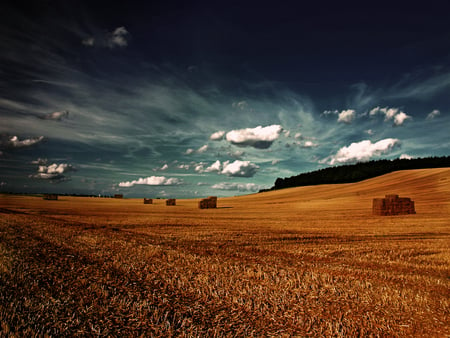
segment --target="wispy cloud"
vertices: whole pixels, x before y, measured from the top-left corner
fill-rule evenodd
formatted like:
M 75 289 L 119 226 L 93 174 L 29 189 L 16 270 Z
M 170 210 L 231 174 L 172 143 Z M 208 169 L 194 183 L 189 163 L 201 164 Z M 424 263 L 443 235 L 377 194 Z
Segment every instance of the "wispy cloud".
M 113 31 L 86 37 L 86 38 L 82 39 L 81 43 L 85 46 L 90 47 L 107 47 L 112 49 L 115 48 L 123 48 L 128 46 L 129 32 L 123 25 L 114 29 Z
M 2 136 L 1 139 L 0 146 L 4 148 L 19 148 L 28 147 L 36 144 L 40 142 L 44 139 L 44 136 L 35 137 L 35 138 L 24 139 L 20 140 L 18 136 Z
M 440 115 L 440 111 L 435 109 L 436 110 L 431 111 L 427 116 L 426 118 L 427 120 L 431 120 L 439 116 Z
M 213 185 L 211 188 L 221 190 L 233 191 L 252 192 L 256 192 L 262 189 L 263 187 L 254 183 L 243 183 L 221 182 L 223 183 L 218 183 Z

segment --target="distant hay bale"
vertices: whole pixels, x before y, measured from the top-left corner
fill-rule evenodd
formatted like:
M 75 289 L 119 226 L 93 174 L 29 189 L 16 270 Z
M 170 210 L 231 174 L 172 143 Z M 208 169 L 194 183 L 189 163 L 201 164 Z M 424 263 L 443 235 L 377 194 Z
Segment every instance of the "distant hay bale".
M 143 202 L 145 203 L 143 204 L 153 204 L 153 200 L 150 198 L 144 198 Z
M 46 200 L 58 200 L 58 195 L 56 194 L 44 194 L 43 199 Z
M 209 196 L 208 198 L 202 199 L 199 202 L 199 208 L 202 209 L 213 208 L 217 208 L 217 197 L 215 196 Z
M 176 199 L 167 199 L 166 202 L 166 206 L 175 206 L 176 204 Z
M 114 197 L 116 199 L 123 199 L 123 194 L 115 194 Z
M 394 215 L 415 214 L 415 207 L 414 202 L 410 198 L 404 197 L 400 198 L 399 195 L 391 194 L 385 196 L 385 198 L 377 198 L 373 199 L 372 207 L 372 211 L 373 215 L 383 215 L 381 216 L 390 215 Z

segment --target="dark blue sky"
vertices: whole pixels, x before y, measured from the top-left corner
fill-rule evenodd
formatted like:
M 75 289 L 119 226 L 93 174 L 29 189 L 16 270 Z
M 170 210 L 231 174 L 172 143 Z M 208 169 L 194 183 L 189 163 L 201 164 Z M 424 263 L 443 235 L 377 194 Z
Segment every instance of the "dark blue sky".
M 449 155 L 450 99 L 450 22 L 447 2 L 412 3 L 399 1 L 366 3 L 330 2 L 214 2 L 210 1 L 170 2 L 42 1 L 37 2 L 15 1 L 2 4 L 0 72 L 0 191 L 108 194 L 120 192 L 126 196 L 187 197 L 248 193 L 272 186 L 275 179 L 329 166 L 381 158 L 416 157 Z

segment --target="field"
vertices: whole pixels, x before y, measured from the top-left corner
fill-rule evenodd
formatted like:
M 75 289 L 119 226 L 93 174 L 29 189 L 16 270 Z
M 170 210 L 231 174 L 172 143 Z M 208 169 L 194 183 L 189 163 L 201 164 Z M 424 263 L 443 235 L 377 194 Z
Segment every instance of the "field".
M 155 200 L 153 205 L 144 204 L 142 199 L 117 199 L 62 197 L 55 201 L 44 201 L 41 197 L 0 195 L 0 336 L 78 336 L 236 336 L 329 336 L 450 337 L 450 168 L 400 171 L 357 183 L 294 188 L 239 197 L 219 198 L 217 209 L 197 209 L 198 200 L 177 200 L 177 206 L 166 206 L 164 200 Z M 397 194 L 415 201 L 417 214 L 400 216 L 372 216 L 372 199 L 387 194 Z

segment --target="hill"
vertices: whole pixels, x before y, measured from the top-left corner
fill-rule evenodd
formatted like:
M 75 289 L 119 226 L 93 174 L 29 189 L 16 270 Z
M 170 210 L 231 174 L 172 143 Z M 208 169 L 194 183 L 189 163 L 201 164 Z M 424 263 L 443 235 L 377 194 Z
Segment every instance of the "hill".
M 416 169 L 435 168 L 450 167 L 450 156 L 442 157 L 435 157 L 412 159 L 380 160 L 327 168 L 319 170 L 285 178 L 277 178 L 274 185 L 270 190 L 274 190 L 292 187 L 325 184 L 348 183 L 360 181 L 392 172 L 400 170 Z

